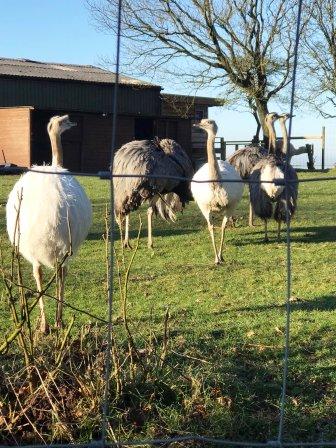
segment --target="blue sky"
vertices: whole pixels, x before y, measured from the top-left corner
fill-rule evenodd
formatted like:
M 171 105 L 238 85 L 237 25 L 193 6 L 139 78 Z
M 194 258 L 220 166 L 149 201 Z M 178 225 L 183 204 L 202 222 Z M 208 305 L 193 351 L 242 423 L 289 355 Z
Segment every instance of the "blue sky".
M 44 61 L 99 65 L 106 56 L 112 58 L 115 53 L 115 40 L 113 36 L 105 34 L 96 29 L 83 0 L 0 0 L 1 13 L 0 20 L 0 57 L 23 58 Z M 327 164 L 331 166 L 336 162 L 336 150 L 335 119 L 326 120 L 314 113 L 301 112 L 296 110 L 293 125 L 293 135 L 321 135 L 321 128 L 325 124 L 327 137 L 326 158 Z M 250 139 L 255 131 L 254 119 L 247 113 L 236 112 L 219 108 L 212 108 L 210 114 L 217 122 L 219 126 L 219 135 L 224 136 L 227 140 Z M 161 84 L 166 92 L 174 92 L 174 86 L 162 79 Z M 294 164 L 306 163 L 304 157 L 293 159 Z M 319 150 L 320 146 L 316 144 L 316 158 L 319 163 Z M 294 142 L 295 146 L 300 146 L 304 142 Z M 184 93 L 190 94 L 189 87 Z

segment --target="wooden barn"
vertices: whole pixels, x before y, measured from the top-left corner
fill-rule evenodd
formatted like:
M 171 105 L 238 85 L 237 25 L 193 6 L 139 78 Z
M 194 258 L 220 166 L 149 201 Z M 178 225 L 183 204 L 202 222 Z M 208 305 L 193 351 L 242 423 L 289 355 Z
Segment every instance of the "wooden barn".
M 68 114 L 78 125 L 63 135 L 64 165 L 71 170 L 80 172 L 94 172 L 107 169 L 109 165 L 111 144 L 113 99 L 115 84 L 115 74 L 107 70 L 92 66 L 49 63 L 35 61 L 0 58 L 0 164 L 6 161 L 22 166 L 28 166 L 35 164 L 50 163 L 51 159 L 50 145 L 47 130 L 47 124 L 51 116 L 59 114 Z M 155 136 L 173 138 L 181 144 L 196 163 L 205 155 L 204 146 L 204 135 L 194 131 L 192 125 L 195 121 L 208 116 L 208 108 L 219 104 L 216 99 L 162 94 L 159 86 L 121 75 L 118 93 L 118 110 L 116 143 L 118 147 L 127 142 L 136 139 L 151 138 Z

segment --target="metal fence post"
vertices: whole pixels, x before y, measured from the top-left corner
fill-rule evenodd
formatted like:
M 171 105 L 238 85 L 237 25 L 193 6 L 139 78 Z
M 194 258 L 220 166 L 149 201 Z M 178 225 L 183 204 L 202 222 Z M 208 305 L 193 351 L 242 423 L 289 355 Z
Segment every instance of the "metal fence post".
M 322 134 L 321 138 L 322 142 L 322 170 L 326 169 L 325 168 L 325 126 L 323 126 L 322 129 Z

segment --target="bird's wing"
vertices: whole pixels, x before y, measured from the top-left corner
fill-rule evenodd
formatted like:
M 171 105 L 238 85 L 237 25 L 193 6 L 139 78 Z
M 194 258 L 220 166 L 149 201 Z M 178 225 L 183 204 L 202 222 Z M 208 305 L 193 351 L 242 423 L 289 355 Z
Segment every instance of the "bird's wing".
M 246 180 L 250 174 L 255 165 L 259 162 L 261 158 L 267 156 L 267 152 L 264 147 L 252 146 L 239 149 L 232 154 L 228 159 L 229 163 L 234 166 L 242 178 L 242 179 Z
M 138 176 L 136 177 L 114 177 L 114 201 L 116 214 L 127 214 L 131 211 L 136 209 L 147 199 L 151 198 L 157 190 L 156 180 L 145 177 L 152 173 L 156 164 L 155 157 L 155 149 L 152 142 L 148 140 L 136 141 L 130 142 L 122 146 L 115 154 L 113 168 L 113 174 L 116 175 Z

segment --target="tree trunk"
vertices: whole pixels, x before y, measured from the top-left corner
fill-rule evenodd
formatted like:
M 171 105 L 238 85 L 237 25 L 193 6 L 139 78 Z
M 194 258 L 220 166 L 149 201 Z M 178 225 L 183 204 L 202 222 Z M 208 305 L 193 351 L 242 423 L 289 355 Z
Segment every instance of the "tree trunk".
M 263 139 L 265 147 L 269 147 L 268 146 L 269 133 L 265 122 L 265 118 L 268 113 L 267 101 L 263 99 L 259 100 L 256 100 L 256 107 L 260 123 L 261 123 L 264 138 Z

